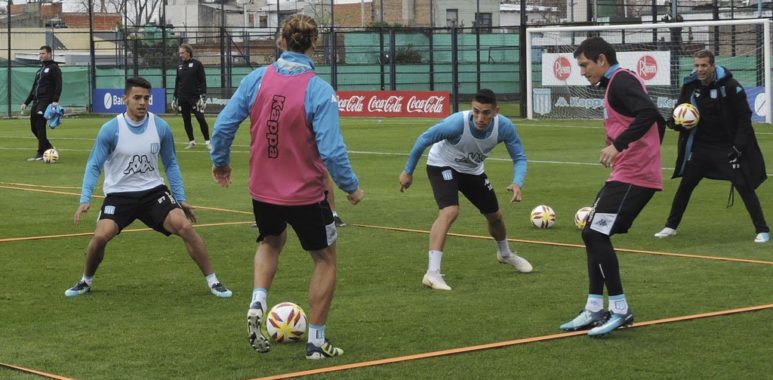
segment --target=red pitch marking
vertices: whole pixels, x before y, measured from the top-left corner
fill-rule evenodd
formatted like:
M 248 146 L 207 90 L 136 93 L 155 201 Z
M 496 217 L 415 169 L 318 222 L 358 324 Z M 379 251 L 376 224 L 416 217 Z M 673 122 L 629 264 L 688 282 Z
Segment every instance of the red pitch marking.
M 321 374 L 368 367 L 405 362 L 415 360 L 445 356 L 505 347 L 562 339 L 587 334 L 587 331 L 577 331 L 507 341 L 452 349 L 375 360 L 341 365 L 262 377 L 254 380 L 275 379 L 283 379 Z M 624 330 L 648 326 L 722 316 L 758 311 L 769 309 L 773 309 L 773 304 L 762 305 L 690 315 L 662 319 L 633 324 Z
M 618 252 L 636 253 L 661 256 L 708 260 L 768 265 L 773 265 L 773 261 L 709 256 L 692 254 L 688 254 L 665 252 L 644 250 L 620 248 L 614 248 Z M 586 248 L 581 244 L 576 244 L 520 239 L 509 238 L 508 241 L 518 242 L 522 243 L 573 248 Z M 424 234 L 429 234 L 431 231 L 393 227 L 356 224 L 350 224 L 353 226 L 403 232 L 408 232 Z M 471 238 L 487 240 L 492 240 L 491 236 L 473 235 L 469 234 L 451 233 L 446 234 L 451 236 Z
M 10 364 L 0 363 L 0 367 L 3 367 L 21 372 L 35 375 L 49 379 L 60 380 L 74 380 L 70 378 L 48 373 L 22 367 L 16 366 Z

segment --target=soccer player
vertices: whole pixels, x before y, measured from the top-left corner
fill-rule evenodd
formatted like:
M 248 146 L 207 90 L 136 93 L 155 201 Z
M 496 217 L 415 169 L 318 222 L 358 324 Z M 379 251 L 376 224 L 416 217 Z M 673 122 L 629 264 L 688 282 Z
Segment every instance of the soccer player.
M 432 144 L 427 161 L 427 172 L 439 210 L 438 215 L 432 226 L 429 241 L 429 260 L 428 269 L 422 280 L 424 286 L 439 290 L 451 290 L 440 271 L 442 257 L 447 234 L 459 213 L 459 191 L 485 216 L 489 232 L 496 242 L 498 262 L 511 265 L 520 272 L 527 273 L 533 269 L 529 262 L 510 250 L 507 240 L 506 228 L 494 189 L 484 171 L 484 161 L 497 144 L 503 141 L 513 161 L 513 177 L 506 189 L 512 193 L 511 202 L 520 202 L 522 198 L 521 190 L 526 175 L 527 161 L 516 128 L 508 118 L 498 114 L 499 110 L 495 95 L 492 90 L 482 89 L 477 92 L 472 101 L 472 110 L 455 113 L 429 129 L 417 138 L 399 178 L 402 193 L 412 185 L 414 170 L 424 150 Z
M 627 232 L 635 219 L 654 194 L 662 189 L 660 146 L 665 128 L 664 121 L 647 93 L 643 80 L 634 73 L 621 67 L 618 63 L 614 48 L 602 38 L 593 37 L 583 41 L 574 53 L 582 75 L 586 77 L 590 83 L 606 89 L 604 99 L 604 125 L 606 136 L 606 147 L 601 150 L 598 161 L 606 168 L 612 167 L 611 173 L 596 197 L 592 212 L 581 234 L 586 247 L 589 282 L 589 292 L 585 307 L 575 319 L 561 325 L 561 329 L 569 331 L 590 328 L 588 336 L 603 336 L 620 327 L 632 324 L 634 319 L 623 290 L 618 261 L 611 239 L 611 235 Z M 603 292 L 605 285 L 609 299 L 609 311 L 605 313 Z
M 78 225 L 82 215 L 89 210 L 92 192 L 103 168 L 105 172 L 103 189 L 106 196 L 99 213 L 95 232 L 87 247 L 84 272 L 81 280 L 64 293 L 69 297 L 79 296 L 90 291 L 93 278 L 104 256 L 106 245 L 127 226 L 137 218 L 149 227 L 165 235 L 175 234 L 182 238 L 189 254 L 204 275 L 211 293 L 218 297 L 229 298 L 233 293 L 220 283 L 212 269 L 204 242 L 194 229 L 189 221 L 196 222 L 196 217 L 191 206 L 186 203 L 182 179 L 175 155 L 173 136 L 168 124 L 159 117 L 147 111 L 150 99 L 151 84 L 143 78 L 129 78 L 126 83 L 123 101 L 127 111 L 104 124 L 100 129 L 86 165 L 79 205 L 72 220 Z M 160 174 L 160 163 L 162 163 L 172 191 L 170 192 Z
M 48 140 L 46 126 L 47 120 L 44 116 L 44 113 L 49 104 L 55 107 L 59 106 L 58 105 L 62 89 L 62 75 L 59 66 L 54 62 L 52 54 L 52 49 L 49 45 L 40 46 L 39 53 L 39 58 L 41 62 L 41 67 L 36 73 L 31 90 L 28 96 L 20 107 L 21 111 L 25 111 L 29 104 L 32 103 L 32 108 L 30 112 L 30 121 L 31 131 L 38 141 L 37 154 L 26 161 L 43 161 L 43 152 L 54 147 Z
M 190 44 L 181 44 L 178 50 L 180 61 L 177 70 L 172 106 L 176 111 L 180 111 L 183 119 L 185 132 L 190 142 L 183 149 L 190 149 L 196 147 L 191 118 L 191 111 L 195 115 L 201 131 L 203 135 L 207 149 L 211 148 L 210 144 L 209 127 L 203 112 L 206 106 L 206 97 L 207 87 L 205 70 L 201 62 L 193 58 L 193 50 Z
M 728 180 L 732 183 L 731 192 L 733 188 L 737 189 L 751 218 L 756 231 L 755 243 L 765 243 L 769 241 L 769 228 L 765 220 L 760 202 L 755 190 L 767 177 L 763 157 L 751 124 L 751 112 L 744 89 L 734 78 L 729 69 L 715 65 L 714 54 L 706 49 L 694 53 L 694 70 L 684 81 L 677 104 L 691 103 L 698 108 L 700 116 L 698 124 L 689 130 L 675 124 L 673 118 L 669 118 L 669 126 L 679 131 L 678 154 L 673 177 L 683 177 L 673 200 L 670 214 L 663 229 L 654 235 L 660 239 L 675 235 L 693 191 L 703 178 Z
M 267 297 L 278 266 L 278 260 L 287 240 L 287 224 L 294 228 L 303 249 L 309 252 L 314 264 L 309 290 L 310 319 L 306 358 L 313 360 L 342 355 L 344 351 L 332 345 L 326 337 L 326 323 L 335 288 L 336 274 L 336 228 L 331 210 L 325 195 L 328 172 L 354 205 L 364 198 L 358 180 L 351 167 L 339 124 L 338 102 L 332 87 L 315 74 L 312 57 L 317 46 L 318 33 L 317 24 L 311 17 L 299 14 L 286 18 L 281 31 L 280 44 L 284 52 L 274 64 L 256 69 L 245 78 L 216 120 L 212 141 L 213 179 L 225 188 L 231 183 L 230 148 L 241 122 L 249 116 L 251 137 L 249 179 L 249 186 L 256 223 L 259 230 L 258 245 L 254 260 L 254 289 L 247 316 L 250 345 L 258 352 L 268 352 L 271 346 L 261 329 L 261 322 L 267 309 Z

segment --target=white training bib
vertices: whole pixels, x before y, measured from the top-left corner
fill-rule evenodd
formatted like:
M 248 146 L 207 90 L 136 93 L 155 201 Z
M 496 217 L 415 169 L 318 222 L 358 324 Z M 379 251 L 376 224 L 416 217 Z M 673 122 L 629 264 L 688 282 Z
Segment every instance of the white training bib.
M 151 189 L 164 184 L 164 179 L 160 176 L 158 161 L 160 149 L 160 140 L 153 113 L 148 113 L 147 127 L 143 133 L 135 134 L 127 123 L 123 114 L 117 115 L 118 135 L 115 149 L 104 164 L 105 177 L 103 187 L 104 194 L 140 191 Z
M 470 131 L 470 111 L 464 111 L 462 116 L 464 121 L 463 132 L 458 143 L 454 144 L 446 140 L 435 143 L 430 150 L 427 162 L 428 166 L 444 167 L 448 166 L 461 173 L 476 175 L 481 175 L 484 171 L 484 161 L 497 144 L 498 140 L 499 116 L 497 115 L 493 121 L 493 128 L 491 134 L 485 138 L 481 139 L 475 138 Z

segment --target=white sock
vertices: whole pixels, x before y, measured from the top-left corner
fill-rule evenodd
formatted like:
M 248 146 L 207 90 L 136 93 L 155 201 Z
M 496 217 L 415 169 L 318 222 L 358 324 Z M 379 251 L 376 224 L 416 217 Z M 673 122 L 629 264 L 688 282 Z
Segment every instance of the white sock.
M 88 276 L 84 274 L 83 273 L 81 281 L 85 282 L 90 287 L 93 280 L 94 276 Z
M 504 240 L 500 241 L 496 241 L 498 252 L 503 258 L 505 258 L 509 257 L 511 253 L 507 240 Z
M 586 303 L 585 310 L 593 312 L 598 312 L 603 310 L 603 295 L 589 294 Z
M 609 296 L 609 311 L 619 314 L 628 314 L 628 306 L 627 301 L 624 295 L 625 294 L 621 294 L 616 296 Z
M 267 289 L 263 288 L 254 288 L 253 290 L 251 303 L 249 304 L 251 305 L 256 302 L 259 302 L 261 306 L 264 313 L 268 311 L 266 303 L 267 303 Z
M 220 283 L 219 282 L 214 272 L 206 276 L 206 279 L 209 287 L 212 288 L 212 286 L 218 283 Z
M 428 272 L 440 272 L 440 269 L 443 252 L 435 250 L 429 250 L 428 254 L 429 258 L 428 268 Z
M 311 343 L 319 348 L 325 341 L 325 325 L 319 325 L 309 324 L 309 330 L 308 343 Z

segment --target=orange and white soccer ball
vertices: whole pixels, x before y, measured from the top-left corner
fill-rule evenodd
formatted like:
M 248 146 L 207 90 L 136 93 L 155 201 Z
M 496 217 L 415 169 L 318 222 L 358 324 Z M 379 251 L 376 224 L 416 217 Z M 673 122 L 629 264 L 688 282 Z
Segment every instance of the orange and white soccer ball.
M 270 337 L 278 343 L 291 342 L 299 341 L 303 336 L 306 330 L 307 322 L 305 314 L 301 307 L 291 302 L 283 302 L 276 305 L 270 310 L 266 319 L 266 329 Z
M 576 212 L 574 220 L 575 225 L 578 229 L 583 230 L 591 213 L 592 213 L 593 209 L 592 207 L 582 207 Z
M 551 228 L 554 224 L 556 220 L 556 215 L 553 209 L 546 205 L 539 205 L 532 210 L 530 214 L 530 219 L 532 223 L 535 227 L 544 229 Z
M 59 157 L 58 151 L 56 149 L 52 148 L 47 150 L 43 153 L 43 161 L 50 164 L 55 163 L 58 161 Z
M 699 111 L 696 107 L 689 103 L 682 103 L 675 108 L 673 112 L 673 117 L 676 125 L 681 125 L 687 129 L 691 129 L 697 125 L 700 119 Z

